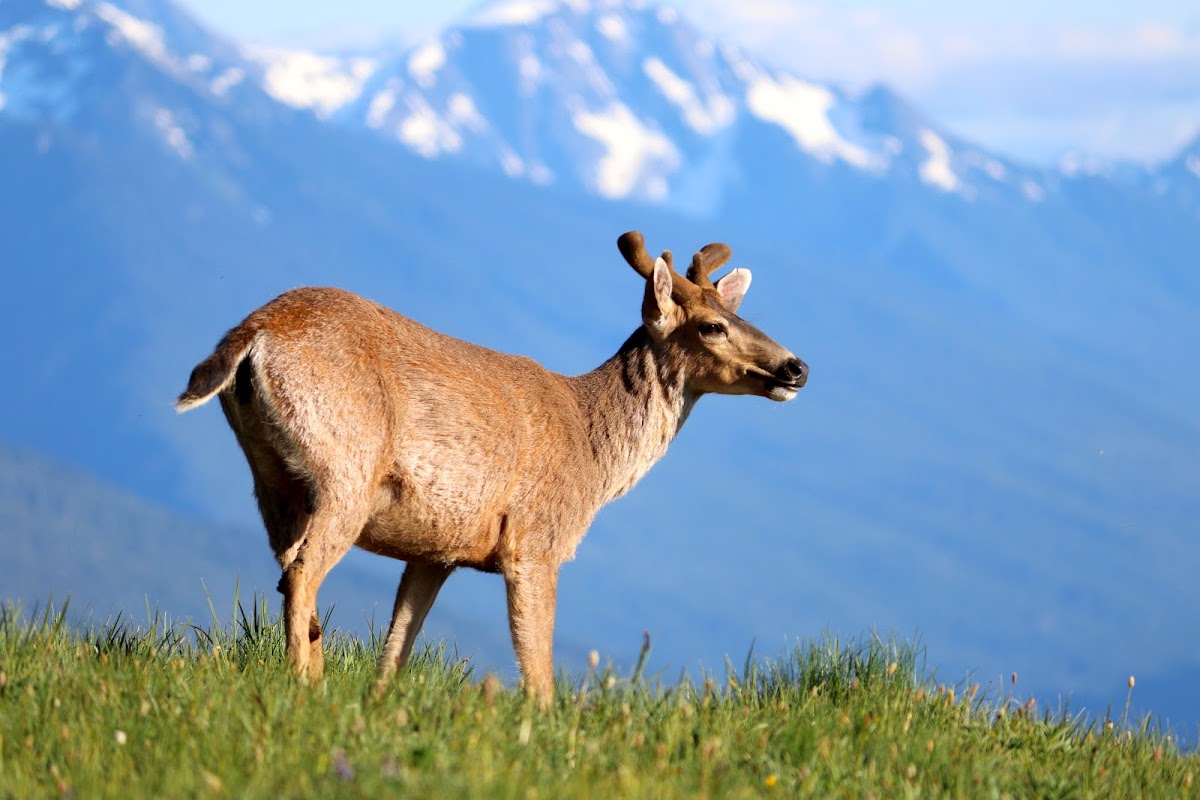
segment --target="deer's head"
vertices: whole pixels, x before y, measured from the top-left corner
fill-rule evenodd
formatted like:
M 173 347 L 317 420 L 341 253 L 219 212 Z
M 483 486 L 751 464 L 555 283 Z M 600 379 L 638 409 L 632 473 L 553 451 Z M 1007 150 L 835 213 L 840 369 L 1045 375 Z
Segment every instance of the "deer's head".
M 628 263 L 647 280 L 642 308 L 643 322 L 653 342 L 681 358 L 688 389 L 697 393 L 753 394 L 779 401 L 791 400 L 806 382 L 809 367 L 785 348 L 735 314 L 752 280 L 748 269 L 735 269 L 713 284 L 709 276 L 730 259 L 731 251 L 727 244 L 711 243 L 695 254 L 685 276 L 674 271 L 670 250 L 655 260 L 647 252 L 642 235 L 633 230 L 618 238 L 618 247 Z

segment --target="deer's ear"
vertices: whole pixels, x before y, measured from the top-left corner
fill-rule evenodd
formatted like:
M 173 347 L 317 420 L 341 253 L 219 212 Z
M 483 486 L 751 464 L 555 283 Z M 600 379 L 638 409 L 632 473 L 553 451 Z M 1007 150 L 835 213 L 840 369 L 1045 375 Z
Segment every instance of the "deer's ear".
M 677 316 L 677 305 L 672 297 L 674 282 L 672 271 L 662 257 L 655 260 L 653 271 L 647 280 L 642 307 L 642 316 L 644 324 L 654 338 L 662 338 L 668 335 L 674 327 Z
M 751 284 L 751 274 L 749 270 L 744 268 L 739 268 L 732 271 L 723 277 L 717 282 L 716 287 L 725 308 L 731 313 L 736 313 L 746 292 Z

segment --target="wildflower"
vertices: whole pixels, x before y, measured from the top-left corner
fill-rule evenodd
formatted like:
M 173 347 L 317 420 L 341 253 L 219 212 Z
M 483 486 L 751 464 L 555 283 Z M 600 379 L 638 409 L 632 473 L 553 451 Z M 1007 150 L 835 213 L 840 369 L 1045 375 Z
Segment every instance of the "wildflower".
M 589 651 L 588 658 L 589 671 L 595 672 L 599 664 L 600 658 L 598 651 L 594 649 Z
M 345 782 L 353 781 L 356 775 L 356 771 L 350 763 L 344 751 L 339 748 L 335 748 L 332 754 L 333 767 L 339 779 Z
M 896 672 L 898 668 L 898 663 L 894 661 L 889 663 L 886 671 L 887 676 L 892 676 Z
M 114 733 L 114 737 L 116 744 L 124 746 L 127 742 L 127 734 L 123 730 L 117 729 Z
M 1135 680 L 1134 676 L 1131 675 L 1128 680 L 1128 686 L 1130 689 L 1134 688 L 1135 684 Z
M 775 787 L 778 781 L 778 776 L 773 773 L 766 776 L 764 780 L 765 787 L 771 788 Z

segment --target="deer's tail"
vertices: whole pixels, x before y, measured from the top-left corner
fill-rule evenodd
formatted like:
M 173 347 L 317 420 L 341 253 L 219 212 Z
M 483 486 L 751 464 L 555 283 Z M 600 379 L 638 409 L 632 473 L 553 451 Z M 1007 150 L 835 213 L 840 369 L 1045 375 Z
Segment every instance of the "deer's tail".
M 260 331 L 247 321 L 229 331 L 222 339 L 213 352 L 193 369 L 186 389 L 178 398 L 175 405 L 177 412 L 182 413 L 203 404 L 230 385 L 235 378 L 238 366 L 250 350 Z

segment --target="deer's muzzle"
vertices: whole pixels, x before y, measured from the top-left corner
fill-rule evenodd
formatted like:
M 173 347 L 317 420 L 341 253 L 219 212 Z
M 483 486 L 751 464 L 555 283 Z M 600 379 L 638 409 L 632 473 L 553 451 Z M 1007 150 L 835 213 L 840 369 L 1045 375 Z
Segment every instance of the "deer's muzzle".
M 806 385 L 809 369 L 806 363 L 794 357 L 785 361 L 771 373 L 763 378 L 767 386 L 767 397 L 773 400 L 782 402 L 794 399 L 799 389 Z

